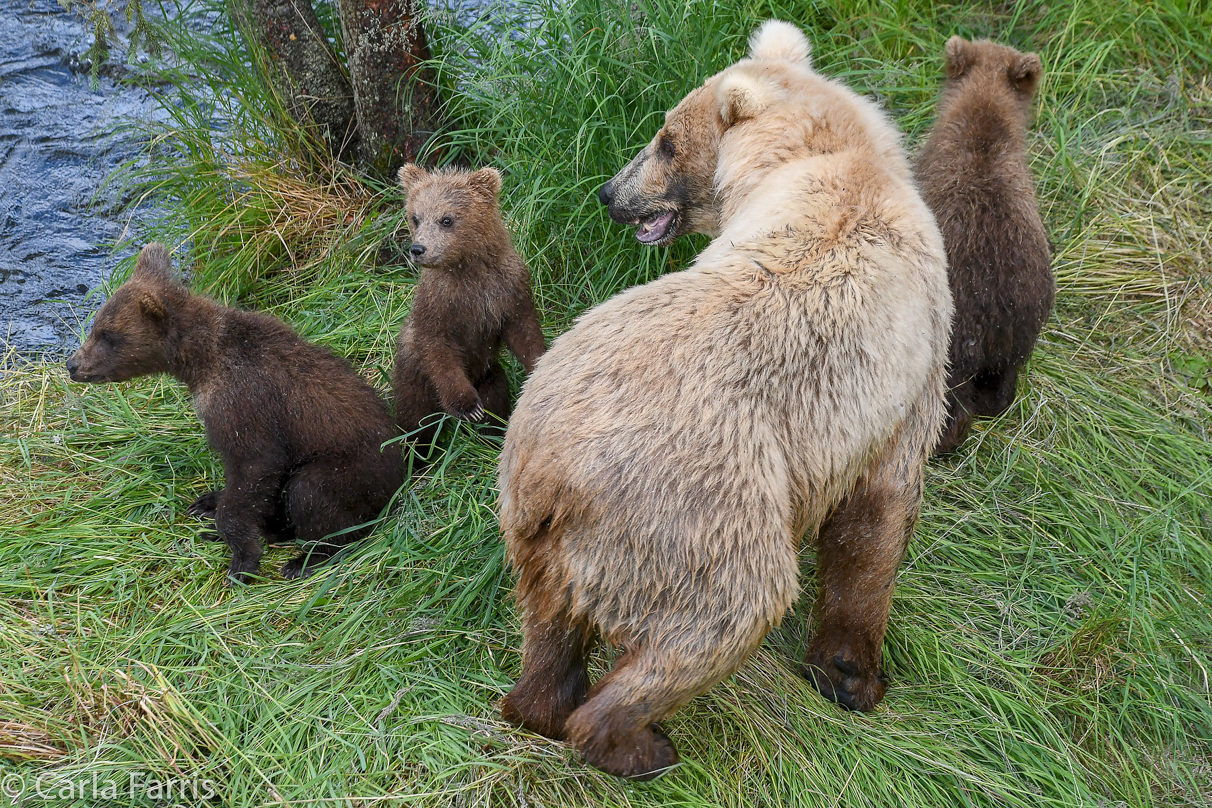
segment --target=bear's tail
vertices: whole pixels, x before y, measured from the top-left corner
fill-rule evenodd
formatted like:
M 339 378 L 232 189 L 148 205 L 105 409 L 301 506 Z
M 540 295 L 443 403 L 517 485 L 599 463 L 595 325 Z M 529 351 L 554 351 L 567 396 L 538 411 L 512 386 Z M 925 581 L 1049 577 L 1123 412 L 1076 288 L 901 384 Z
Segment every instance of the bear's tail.
M 802 63 L 806 66 L 811 66 L 810 53 L 810 45 L 804 33 L 793 24 L 775 19 L 771 19 L 762 24 L 753 34 L 750 39 L 750 58 L 757 60 Z

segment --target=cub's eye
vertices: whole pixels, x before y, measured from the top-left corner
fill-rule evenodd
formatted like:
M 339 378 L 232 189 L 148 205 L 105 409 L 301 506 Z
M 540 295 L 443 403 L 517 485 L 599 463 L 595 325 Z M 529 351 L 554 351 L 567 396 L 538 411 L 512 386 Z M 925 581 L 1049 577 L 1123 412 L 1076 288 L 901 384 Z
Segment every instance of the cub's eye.
M 112 348 L 116 344 L 113 335 L 107 331 L 103 331 L 98 336 L 98 341 L 107 346 Z
M 449 228 L 453 225 L 454 221 L 451 217 L 448 216 L 441 219 L 440 224 L 443 228 Z
M 411 218 L 411 222 L 414 227 L 419 226 L 420 220 L 418 216 L 414 215 Z
M 662 138 L 659 145 L 659 150 L 661 155 L 668 160 L 672 160 L 675 155 L 675 149 L 670 139 L 666 138 Z

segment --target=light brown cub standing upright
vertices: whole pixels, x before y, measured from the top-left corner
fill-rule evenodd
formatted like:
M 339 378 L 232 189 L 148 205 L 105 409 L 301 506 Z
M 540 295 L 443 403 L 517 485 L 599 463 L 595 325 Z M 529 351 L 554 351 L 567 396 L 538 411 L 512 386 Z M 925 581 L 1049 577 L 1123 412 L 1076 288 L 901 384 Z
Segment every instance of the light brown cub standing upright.
M 973 416 L 998 416 L 1013 403 L 1017 379 L 1054 304 L 1055 287 L 1049 242 L 1039 213 L 1024 144 L 1032 99 L 1043 69 L 1039 57 L 987 41 L 969 43 L 956 35 L 946 45 L 947 80 L 938 106 L 938 119 L 918 159 L 915 170 L 923 198 L 935 214 L 947 248 L 949 278 L 956 310 L 951 342 L 947 424 L 935 452 L 946 453 L 958 447 L 969 433 Z
M 919 509 L 923 465 L 941 428 L 951 305 L 942 243 L 933 216 L 917 194 L 897 133 L 877 105 L 812 70 L 805 36 L 789 23 L 769 21 L 752 37 L 750 56 L 709 79 L 671 111 L 653 141 L 601 191 L 614 219 L 638 225 L 641 241 L 658 244 L 692 230 L 717 236 L 691 268 L 626 291 L 588 312 L 551 346 L 526 383 L 509 426 L 500 465 L 500 518 L 510 561 L 520 575 L 516 591 L 525 631 L 521 679 L 502 702 L 502 716 L 533 731 L 572 742 L 590 763 L 616 775 L 650 777 L 679 758 L 655 723 L 736 670 L 798 596 L 798 550 L 805 535 L 819 541 L 817 628 L 805 661 L 805 672 L 826 696 L 854 709 L 871 710 L 885 693 L 879 664 L 895 575 Z M 585 655 L 598 637 L 626 649 L 609 674 L 589 689 Z
M 399 170 L 399 179 L 408 194 L 407 212 L 414 239 L 409 251 L 423 271 L 415 289 L 412 309 L 399 334 L 393 376 L 397 424 L 422 447 L 432 442 L 438 427 L 429 416 L 444 411 L 468 421 L 482 421 L 487 414 L 499 424 L 507 421 L 510 408 L 508 380 L 498 358 L 503 344 L 508 345 L 529 373 L 546 348 L 533 302 L 529 276 L 525 263 L 514 248 L 499 211 L 500 174 L 492 167 L 470 172 L 452 169 L 430 172 L 410 163 Z

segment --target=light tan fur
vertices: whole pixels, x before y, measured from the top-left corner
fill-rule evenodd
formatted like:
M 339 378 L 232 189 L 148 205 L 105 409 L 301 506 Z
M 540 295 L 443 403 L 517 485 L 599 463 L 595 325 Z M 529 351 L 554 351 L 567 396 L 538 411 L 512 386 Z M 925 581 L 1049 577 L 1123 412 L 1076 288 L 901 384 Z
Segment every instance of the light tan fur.
M 677 759 L 670 742 L 649 726 L 736 670 L 798 597 L 798 548 L 856 491 L 877 504 L 855 509 L 881 540 L 865 555 L 866 527 L 840 540 L 856 558 L 848 567 L 864 629 L 831 640 L 830 659 L 876 654 L 875 679 L 893 575 L 919 503 L 921 469 L 941 426 L 950 307 L 942 239 L 914 187 L 895 129 L 874 104 L 812 70 L 802 32 L 771 20 L 752 39 L 753 54 L 706 81 L 671 111 L 654 141 L 613 182 L 626 199 L 678 204 L 678 219 L 717 236 L 692 267 L 626 291 L 589 311 L 551 346 L 527 381 L 510 423 L 500 464 L 500 519 L 510 561 L 521 573 L 518 594 L 526 627 L 523 677 L 502 708 L 517 723 L 571 739 L 592 763 L 615 773 L 642 776 Z M 563 630 L 571 637 L 601 635 L 628 651 L 583 704 L 553 704 L 540 686 L 554 652 L 546 647 Z M 714 192 L 705 199 L 669 203 L 668 187 L 705 180 Z M 675 138 L 672 161 L 660 158 L 662 138 Z M 822 604 L 817 614 L 839 626 L 847 621 Z

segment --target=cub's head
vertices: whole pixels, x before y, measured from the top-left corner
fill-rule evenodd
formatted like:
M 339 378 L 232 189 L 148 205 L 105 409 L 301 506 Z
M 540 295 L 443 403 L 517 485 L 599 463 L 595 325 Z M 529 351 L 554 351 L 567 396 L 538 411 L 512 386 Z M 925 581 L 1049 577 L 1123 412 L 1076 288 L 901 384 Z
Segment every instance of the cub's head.
M 165 340 L 174 305 L 186 292 L 172 277 L 170 260 L 166 248 L 157 242 L 144 247 L 140 253 L 132 277 L 107 300 L 97 313 L 89 336 L 66 364 L 71 380 L 78 382 L 97 383 L 122 381 L 148 374 L 164 372 L 168 369 Z
M 1024 54 L 1013 48 L 985 40 L 969 42 L 958 36 L 952 36 L 946 44 L 945 58 L 948 89 L 969 87 L 986 95 L 1011 95 L 1024 113 L 1028 110 L 1042 74 L 1042 62 L 1036 53 Z
M 665 245 L 679 236 L 695 232 L 716 235 L 720 227 L 720 212 L 716 195 L 716 177 L 721 142 L 728 130 L 757 117 L 782 98 L 783 90 L 776 75 L 784 68 L 810 68 L 809 45 L 802 31 L 788 23 L 770 19 L 755 32 L 750 41 L 750 57 L 721 72 L 690 93 L 665 116 L 665 122 L 650 143 L 599 190 L 599 198 L 616 222 L 637 226 L 636 238 L 643 244 Z
M 497 238 L 500 228 L 499 195 L 502 186 L 500 173 L 495 168 L 483 168 L 473 172 L 451 169 L 429 172 L 413 164 L 407 164 L 398 171 L 398 180 L 407 193 L 407 214 L 412 236 L 409 252 L 414 261 L 422 267 L 451 267 L 463 260 L 467 253 L 482 249 L 486 240 Z

